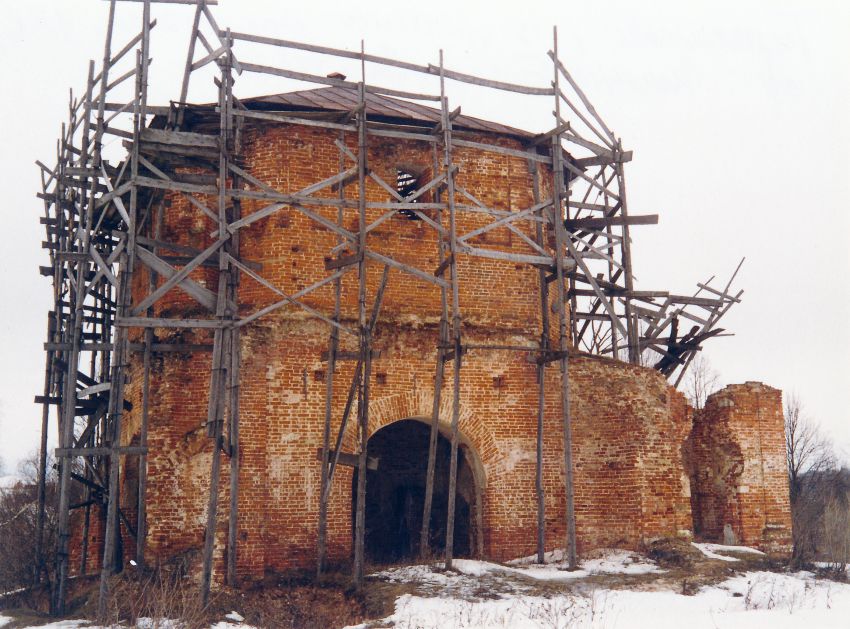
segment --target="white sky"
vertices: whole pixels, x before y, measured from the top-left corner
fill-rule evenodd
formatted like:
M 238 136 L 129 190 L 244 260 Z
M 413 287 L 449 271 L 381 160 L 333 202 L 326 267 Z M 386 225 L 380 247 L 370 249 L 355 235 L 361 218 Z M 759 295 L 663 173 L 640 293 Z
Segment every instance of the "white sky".
M 850 457 L 850 327 L 850 218 L 850 3 L 839 0 L 652 2 L 433 1 L 429 2 L 265 2 L 258 0 L 224 0 L 213 10 L 222 28 L 357 50 L 364 38 L 366 51 L 418 63 L 436 63 L 442 47 L 448 68 L 498 79 L 544 86 L 551 80 L 551 26 L 559 26 L 561 57 L 610 127 L 636 155 L 626 170 L 631 213 L 660 215 L 660 225 L 633 229 L 633 261 L 640 288 L 687 292 L 714 273 L 725 279 L 743 255 L 748 258 L 737 282 L 745 291 L 744 302 L 731 310 L 722 324 L 737 336 L 710 341 L 705 352 L 725 383 L 758 380 L 799 395 L 808 411 Z M 49 280 L 38 275 L 37 267 L 48 263 L 38 218 L 42 211 L 36 158 L 52 165 L 60 123 L 67 118 L 68 89 L 84 86 L 88 60 L 101 58 L 108 3 L 96 0 L 0 0 L 0 58 L 5 59 L 0 107 L 4 236 L 0 260 L 0 455 L 8 469 L 37 447 L 41 410 L 31 400 L 42 391 L 46 313 L 52 304 Z M 177 98 L 193 8 L 156 5 L 150 101 L 158 105 Z M 451 107 L 462 104 L 464 112 L 538 131 L 550 129 L 552 102 L 546 97 L 519 97 L 451 84 Z M 284 52 L 254 60 L 323 74 L 337 69 L 357 78 L 354 66 Z M 125 43 L 140 27 L 141 5 L 119 3 L 115 44 Z M 433 92 L 437 88 L 430 76 L 397 83 L 396 73 L 368 67 L 369 81 Z M 286 91 L 286 86 L 245 77 L 237 80 L 237 96 Z M 189 100 L 212 100 L 211 75 L 197 76 Z

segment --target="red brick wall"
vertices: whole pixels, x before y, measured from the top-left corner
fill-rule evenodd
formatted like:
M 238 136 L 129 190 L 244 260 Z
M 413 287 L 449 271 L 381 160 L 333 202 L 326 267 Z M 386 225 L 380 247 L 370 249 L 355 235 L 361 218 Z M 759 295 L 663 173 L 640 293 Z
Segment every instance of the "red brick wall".
M 791 541 L 791 519 L 785 454 L 784 431 L 781 392 L 756 381 L 738 385 L 732 385 L 709 397 L 704 408 L 695 414 L 691 443 L 694 467 L 692 473 L 694 522 L 697 535 L 709 540 L 756 546 L 767 550 L 784 551 L 789 549 Z
M 241 424 L 238 569 L 242 578 L 260 578 L 265 571 L 313 565 L 321 474 L 315 451 L 321 446 L 325 392 L 323 352 L 328 346 L 328 327 L 299 309 L 285 308 L 254 322 L 242 334 Z M 579 550 L 612 545 L 634 548 L 653 538 L 687 533 L 691 527 L 690 490 L 683 453 L 692 418 L 683 398 L 652 369 L 576 354 L 570 361 Z M 536 534 L 535 458 L 537 398 L 536 367 L 518 352 L 472 350 L 465 356 L 461 377 L 461 439 L 480 487 L 485 555 L 499 560 L 533 553 Z M 155 360 L 151 388 L 148 524 L 150 558 L 166 557 L 201 547 L 212 446 L 204 431 L 210 353 L 165 354 Z M 438 288 L 393 269 L 373 343 L 383 353 L 374 365 L 370 408 L 370 434 L 393 421 L 431 416 L 440 308 Z M 535 345 L 540 336 L 537 270 L 531 267 L 461 255 L 458 264 L 465 343 Z M 286 209 L 241 231 L 241 256 L 262 264 L 262 275 L 285 292 L 294 292 L 328 275 L 323 266 L 337 237 L 295 210 Z M 294 192 L 338 172 L 338 152 L 332 143 L 337 134 L 301 127 L 272 126 L 246 132 L 246 170 L 277 189 Z M 531 178 L 524 160 L 467 149 L 457 150 L 458 184 L 484 203 L 507 211 L 532 206 Z M 544 483 L 547 505 L 547 548 L 563 547 L 565 539 L 562 430 L 558 370 L 553 364 L 546 372 L 547 395 L 544 428 Z M 370 234 L 370 248 L 431 273 L 438 263 L 435 233 L 420 221 L 390 218 Z M 351 469 L 338 468 L 329 511 L 329 560 L 346 561 L 351 550 Z M 394 186 L 396 165 L 431 166 L 431 147 L 412 141 L 374 141 L 369 148 L 369 167 Z M 207 246 L 214 226 L 176 197 L 166 211 L 163 239 L 200 248 Z M 245 276 L 239 289 L 240 313 L 245 316 L 280 298 Z M 354 363 L 338 363 L 333 410 L 333 432 L 338 428 Z M 357 277 L 353 270 L 342 281 L 343 324 L 351 326 L 356 315 Z M 136 406 L 125 422 L 125 440 L 138 432 L 141 379 L 135 354 L 135 376 L 127 391 Z M 203 310 L 177 289 L 156 308 L 164 316 Z M 530 250 L 506 229 L 489 232 L 485 246 L 526 253 Z M 222 482 L 217 553 L 219 565 L 226 551 L 227 481 Z M 440 416 L 441 429 L 447 434 L 450 425 L 452 364 L 447 364 Z M 333 306 L 332 284 L 305 297 L 304 302 L 328 314 Z M 157 333 L 157 339 L 210 343 L 208 333 Z M 460 233 L 487 223 L 480 213 L 459 212 Z M 370 297 L 375 294 L 382 268 L 370 262 L 367 274 Z M 389 201 L 389 195 L 370 180 L 366 192 L 371 201 Z M 190 276 L 214 288 L 212 271 L 200 270 Z M 344 441 L 344 451 L 355 451 L 353 419 Z M 342 334 L 342 350 L 355 350 L 356 338 Z M 134 289 L 142 295 L 149 280 L 140 272 Z M 318 208 L 313 211 L 336 221 L 336 208 Z M 343 224 L 355 230 L 355 212 L 349 209 Z M 263 203 L 243 203 L 245 216 L 262 207 Z M 356 185 L 347 189 L 347 198 L 357 198 Z M 500 137 L 499 142 L 519 149 L 518 143 Z M 369 210 L 370 222 L 383 211 Z

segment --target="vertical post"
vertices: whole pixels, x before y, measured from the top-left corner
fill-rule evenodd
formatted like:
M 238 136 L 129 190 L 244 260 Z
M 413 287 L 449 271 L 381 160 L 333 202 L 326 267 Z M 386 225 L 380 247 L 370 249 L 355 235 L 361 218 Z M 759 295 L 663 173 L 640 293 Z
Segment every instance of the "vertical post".
M 538 268 L 538 278 L 540 289 L 541 330 L 540 341 L 540 351 L 537 362 L 538 406 L 537 411 L 536 466 L 535 486 L 537 498 L 537 563 L 545 563 L 545 494 L 543 482 L 543 445 L 545 402 L 545 360 L 550 350 L 549 331 L 550 327 L 549 314 L 549 293 L 546 272 L 543 268 Z M 532 185 L 534 204 L 540 204 L 539 172 L 536 163 L 529 159 L 528 164 L 529 171 L 532 176 Z M 545 247 L 545 239 L 541 222 L 536 222 L 535 229 L 536 240 L 541 247 Z M 545 215 L 545 210 L 541 209 L 541 215 Z
M 640 348 L 638 324 L 631 305 L 631 294 L 634 288 L 631 259 L 629 226 L 624 219 L 621 248 L 622 252 L 622 265 L 624 270 L 626 291 L 625 305 L 629 362 L 636 364 L 640 364 Z M 628 216 L 628 209 L 627 205 L 623 163 L 621 159 L 622 153 L 622 141 L 618 139 L 614 148 L 616 158 L 614 164 L 618 186 L 618 193 L 620 197 L 620 211 L 625 220 Z
M 445 566 L 447 570 L 452 569 L 455 516 L 457 470 L 458 430 L 460 411 L 460 373 L 462 362 L 461 325 L 457 265 L 457 239 L 454 176 L 452 158 L 452 137 L 451 130 L 452 124 L 448 108 L 448 100 L 445 94 L 445 82 L 443 60 L 443 52 L 441 48 L 440 55 L 441 121 L 443 129 L 444 149 L 444 166 L 446 174 L 447 199 L 449 215 L 449 248 L 452 296 L 452 330 L 454 359 L 451 437 L 451 452 L 449 466 L 448 506 L 446 535 Z
M 111 449 L 108 460 L 109 464 L 107 515 L 98 604 L 98 617 L 105 618 L 110 576 L 115 572 L 120 559 L 116 550 L 119 546 L 120 526 L 119 513 L 120 488 L 119 484 L 121 427 L 123 411 L 125 375 L 128 366 L 129 344 L 127 327 L 121 326 L 116 331 L 113 352 L 114 357 L 110 372 L 110 390 L 107 420 L 107 437 Z M 123 262 L 119 266 L 117 293 L 117 317 L 125 317 L 131 306 L 132 296 L 131 280 L 134 270 L 138 188 L 132 185 L 130 192 L 129 223 L 126 227 L 126 251 L 122 254 Z M 105 49 L 99 101 L 94 166 L 101 166 L 101 140 L 105 130 L 104 115 L 109 70 L 114 0 L 111 4 L 110 20 Z M 137 51 L 133 113 L 133 145 L 130 167 L 133 181 L 138 175 L 138 148 L 141 131 L 142 55 Z M 94 178 L 90 198 L 90 207 L 94 207 L 97 182 Z
M 240 337 L 238 329 L 234 328 L 231 332 L 231 360 L 229 386 L 230 390 L 229 399 L 229 445 L 228 449 L 230 457 L 230 496 L 228 528 L 227 583 L 232 586 L 237 586 L 238 507 L 239 487 L 240 454 L 239 433 L 239 402 L 241 355 Z
M 365 60 L 363 43 L 361 40 L 361 81 L 359 87 L 359 111 L 357 119 L 358 139 L 358 150 L 357 161 L 358 169 L 359 217 L 358 250 L 359 294 L 358 298 L 360 341 L 360 359 L 363 369 L 358 391 L 358 411 L 360 446 L 358 461 L 358 472 L 355 534 L 354 581 L 357 589 L 363 586 L 365 554 L 365 509 L 367 460 L 369 387 L 371 364 L 370 332 L 367 321 L 366 300 L 366 239 L 367 235 L 366 194 L 365 185 L 367 162 L 366 111 L 365 88 Z
M 68 334 L 71 348 L 66 355 L 66 374 L 63 391 L 59 425 L 59 448 L 69 448 L 73 446 L 77 374 L 84 312 L 85 280 L 88 264 L 78 260 L 76 270 L 76 286 L 70 301 L 73 320 Z M 53 607 L 54 614 L 60 615 L 64 613 L 65 588 L 68 569 L 68 546 L 70 535 L 69 525 L 70 487 L 70 458 L 66 455 L 58 456 L 59 474 L 57 528 L 56 586 Z M 94 62 L 90 60 L 84 111 L 84 123 L 79 164 L 83 167 L 89 165 L 89 140 L 92 97 L 94 82 Z M 79 227 L 79 234 L 75 246 L 78 253 L 87 253 L 89 245 L 89 231 L 94 202 L 86 202 L 85 179 L 80 185 L 80 221 L 85 221 Z M 60 165 L 60 176 L 64 174 L 64 167 Z M 112 16 L 113 2 L 110 12 Z
M 227 250 L 223 243 L 218 249 L 219 273 L 216 306 L 216 317 L 221 325 L 215 329 L 209 394 L 207 428 L 208 434 L 213 440 L 213 444 L 207 514 L 204 543 L 201 588 L 202 604 L 208 605 L 212 578 L 221 468 L 221 453 L 223 446 L 223 427 L 228 373 L 231 369 L 232 329 L 225 326 L 229 308 L 228 291 L 230 276 Z M 220 125 L 219 130 L 218 217 L 218 239 L 224 241 L 228 239 L 226 206 L 227 198 L 229 126 L 230 117 L 228 92 L 231 80 L 231 54 L 228 46 L 221 68 L 221 78 L 219 92 Z M 229 32 L 227 42 L 229 47 Z
M 567 322 L 565 307 L 566 296 L 563 258 L 566 251 L 565 240 L 567 236 L 565 232 L 562 199 L 568 204 L 568 194 L 564 180 L 564 170 L 562 160 L 562 133 L 557 133 L 552 140 L 553 198 L 551 212 L 552 222 L 555 233 L 555 267 L 556 271 L 560 361 L 564 444 L 564 467 L 566 502 L 567 556 L 570 569 L 574 569 L 577 565 L 572 452 L 571 415 L 570 403 Z M 555 121 L 556 126 L 560 124 L 560 111 L 557 26 L 554 30 L 554 65 Z
M 331 481 L 329 468 L 332 409 L 336 359 L 339 343 L 339 332 L 337 326 L 331 326 L 330 333 L 326 382 L 322 455 L 321 464 L 321 476 L 317 550 L 317 578 L 321 579 L 326 558 L 327 522 L 327 515 Z M 334 308 L 333 321 L 338 322 L 340 317 L 341 299 L 341 277 L 334 279 Z M 345 154 L 339 150 L 339 173 L 345 172 Z M 344 222 L 344 210 L 341 204 L 337 212 L 337 222 L 341 227 Z M 338 192 L 340 201 L 345 199 L 345 186 L 340 185 Z M 345 137 L 344 132 L 340 131 L 340 142 L 344 143 Z M 343 238 L 337 234 L 336 243 L 340 245 Z
M 241 345 L 239 329 L 234 327 L 230 331 L 229 406 L 229 446 L 228 450 L 230 458 L 230 498 L 228 525 L 227 583 L 232 586 L 237 586 L 237 561 L 239 500 L 240 444 L 240 429 Z M 228 144 L 232 140 L 234 153 L 241 153 L 241 138 L 238 127 L 234 135 L 231 128 L 233 119 L 230 113 L 234 105 L 232 74 L 229 63 L 226 67 L 228 79 L 225 85 L 225 96 L 228 115 L 225 120 L 228 132 Z M 228 287 L 228 295 L 237 311 L 230 313 L 234 317 L 238 316 L 238 291 L 240 276 L 240 271 L 235 265 L 231 265 Z M 239 257 L 240 235 L 238 231 L 230 238 L 230 248 L 232 255 Z M 233 197 L 231 222 L 241 218 L 241 200 Z M 229 28 L 226 35 L 227 39 L 228 54 L 233 44 Z M 234 177 L 233 188 L 238 187 L 238 178 Z
M 49 424 L 49 400 L 52 384 L 52 370 L 53 352 L 49 350 L 46 354 L 45 376 L 43 394 L 45 398 L 42 408 L 42 415 L 39 454 L 37 476 L 37 492 L 36 552 L 33 579 L 33 584 L 37 584 L 40 580 L 43 566 L 43 536 L 45 516 L 47 456 L 47 440 Z M 48 317 L 47 338 L 50 342 L 55 342 L 55 320 L 51 312 Z
M 144 564 L 144 555 L 147 531 L 146 520 L 147 454 L 143 453 L 139 456 L 138 468 L 139 482 L 137 500 L 137 529 L 135 559 L 140 566 Z M 148 442 L 148 437 L 150 402 L 150 387 L 153 333 L 153 328 L 146 328 L 144 332 L 142 393 L 142 410 L 139 445 L 146 448 Z M 156 287 L 156 275 L 152 269 L 149 272 L 148 292 L 153 292 Z M 161 215 L 161 206 L 157 212 L 157 226 L 153 236 L 154 240 L 158 238 L 159 226 Z M 148 316 L 153 316 L 153 309 L 149 308 L 147 312 Z M 157 253 L 157 248 L 153 246 L 152 251 L 155 256 Z
M 444 283 L 440 288 L 441 300 L 441 316 L 439 325 L 433 400 L 429 440 L 429 447 L 425 487 L 422 522 L 420 536 L 420 560 L 427 560 L 430 555 L 430 537 L 434 479 L 439 428 L 439 415 L 445 367 L 446 348 L 449 342 L 448 325 L 448 300 L 446 287 Z M 441 234 L 437 232 L 439 266 L 445 269 L 446 253 L 445 240 Z M 439 170 L 439 160 L 435 143 L 432 153 L 432 173 L 435 178 Z M 443 222 L 443 211 L 439 208 L 437 216 L 437 221 L 441 226 Z M 435 192 L 435 199 L 439 204 L 440 194 L 438 187 Z
M 144 451 L 138 458 L 138 480 L 136 543 L 135 558 L 138 565 L 143 566 L 147 532 L 146 509 L 147 464 L 147 455 Z M 138 96 L 140 103 L 138 125 L 140 130 L 146 125 L 146 113 L 149 53 L 150 15 L 150 0 L 145 0 L 142 15 L 142 32 L 140 92 Z M 147 447 L 149 426 L 151 351 L 153 340 L 153 328 L 145 328 L 144 335 L 142 413 L 139 444 L 143 447 Z M 162 203 L 157 208 L 151 232 L 155 240 L 159 239 L 162 220 Z M 149 272 L 149 291 L 153 292 L 156 287 L 156 276 L 151 268 Z M 154 315 L 151 307 L 148 311 L 148 316 Z M 157 251 L 154 246 L 153 252 L 155 256 Z

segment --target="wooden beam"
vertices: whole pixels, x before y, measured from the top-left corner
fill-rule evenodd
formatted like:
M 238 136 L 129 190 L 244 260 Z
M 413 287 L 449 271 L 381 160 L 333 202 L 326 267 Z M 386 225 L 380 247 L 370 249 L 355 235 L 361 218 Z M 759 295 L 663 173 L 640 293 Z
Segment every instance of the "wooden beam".
M 358 464 L 359 455 L 350 453 L 339 452 L 337 461 L 337 465 L 348 467 L 356 468 Z M 379 458 L 367 456 L 367 469 L 374 471 L 379 469 Z M 322 462 L 323 459 L 323 448 L 317 448 L 317 459 Z M 330 449 L 329 453 L 329 457 L 333 457 L 336 455 L 336 451 Z

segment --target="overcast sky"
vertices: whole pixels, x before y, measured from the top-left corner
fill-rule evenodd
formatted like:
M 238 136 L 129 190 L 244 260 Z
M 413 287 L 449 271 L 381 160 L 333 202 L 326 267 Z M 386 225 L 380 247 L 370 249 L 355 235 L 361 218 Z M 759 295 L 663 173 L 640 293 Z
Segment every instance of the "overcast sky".
M 437 63 L 441 47 L 448 68 L 503 80 L 547 87 L 553 72 L 547 57 L 553 24 L 559 26 L 561 58 L 611 128 L 635 154 L 626 171 L 631 213 L 660 215 L 660 225 L 633 229 L 633 260 L 639 288 L 687 292 L 711 275 L 727 278 L 743 255 L 747 260 L 738 278 L 745 298 L 722 322 L 736 336 L 709 341 L 705 353 L 725 383 L 757 380 L 799 395 L 809 414 L 829 433 L 846 456 L 850 456 L 850 254 L 847 247 L 850 230 L 850 3 L 842 0 L 666 2 L 489 1 L 373 2 L 262 2 L 258 0 L 222 0 L 214 12 L 221 27 L 356 50 L 364 38 L 366 51 L 418 63 Z M 0 56 L 4 61 L 2 111 L 3 242 L 0 255 L 0 455 L 9 469 L 37 447 L 41 408 L 31 402 L 43 387 L 45 316 L 52 303 L 49 279 L 38 276 L 37 267 L 48 263 L 38 218 L 42 211 L 36 158 L 53 165 L 60 123 L 67 118 L 68 88 L 83 88 L 89 59 L 101 60 L 108 3 L 96 0 L 0 0 Z M 193 8 L 156 5 L 150 102 L 160 105 L 177 98 Z M 450 103 L 468 113 L 540 132 L 552 127 L 552 101 L 546 97 L 521 97 L 450 84 Z M 280 51 L 257 61 L 322 74 L 337 70 L 359 77 L 352 65 Z M 115 40 L 121 46 L 140 28 L 140 4 L 119 3 Z M 432 92 L 438 88 L 431 77 L 419 76 L 413 83 L 370 65 L 367 80 Z M 246 77 L 237 79 L 237 96 L 286 91 L 286 85 Z M 200 75 L 194 85 L 189 100 L 208 101 L 212 96 L 211 75 Z

